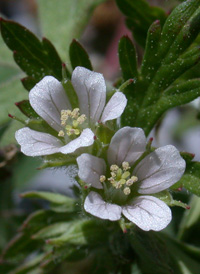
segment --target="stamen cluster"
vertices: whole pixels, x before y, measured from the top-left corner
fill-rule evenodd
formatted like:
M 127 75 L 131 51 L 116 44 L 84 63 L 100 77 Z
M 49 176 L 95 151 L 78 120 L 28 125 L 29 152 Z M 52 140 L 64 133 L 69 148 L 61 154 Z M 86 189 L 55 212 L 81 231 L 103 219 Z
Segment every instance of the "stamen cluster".
M 123 162 L 122 164 L 122 168 L 121 168 L 117 165 L 111 165 L 110 167 L 110 171 L 111 177 L 110 177 L 107 179 L 112 185 L 115 189 L 118 189 L 123 188 L 123 192 L 125 195 L 129 195 L 131 192 L 131 190 L 130 185 L 131 187 L 133 183 L 138 181 L 138 178 L 135 176 L 131 176 L 130 170 L 130 166 L 128 162 Z M 103 175 L 101 175 L 100 178 L 100 182 L 103 183 L 106 181 L 106 177 Z
M 57 136 L 64 137 L 66 133 L 68 136 L 75 135 L 80 135 L 80 134 L 82 130 L 80 126 L 81 125 L 85 122 L 86 118 L 86 115 L 84 114 L 80 115 L 80 111 L 79 108 L 76 108 L 71 111 L 72 110 L 61 110 L 61 126 L 63 126 L 64 130 L 60 130 Z

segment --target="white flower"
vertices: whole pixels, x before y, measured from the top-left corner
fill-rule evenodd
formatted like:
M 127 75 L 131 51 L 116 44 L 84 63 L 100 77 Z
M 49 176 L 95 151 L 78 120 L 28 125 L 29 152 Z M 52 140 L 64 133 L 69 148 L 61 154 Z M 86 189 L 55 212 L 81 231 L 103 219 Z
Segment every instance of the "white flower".
M 158 148 L 137 162 L 145 151 L 146 143 L 146 139 L 143 130 L 139 128 L 124 127 L 118 131 L 111 140 L 107 153 L 107 160 L 108 164 L 102 159 L 85 153 L 78 157 L 77 161 L 79 169 L 78 176 L 84 181 L 92 187 L 98 190 L 93 189 L 86 198 L 84 204 L 84 209 L 89 213 L 102 219 L 107 219 L 113 221 L 119 220 L 122 214 L 129 220 L 145 231 L 153 230 L 157 231 L 161 230 L 167 226 L 171 220 L 171 210 L 163 201 L 151 195 L 167 189 L 180 179 L 184 172 L 185 168 L 185 162 L 181 157 L 178 151 L 174 146 L 170 145 Z
M 71 81 L 79 101 L 79 105 L 72 109 L 71 103 L 64 89 L 62 85 L 58 80 L 51 76 L 44 77 L 29 93 L 29 100 L 31 105 L 38 115 L 44 119 L 58 134 L 59 138 L 43 132 L 38 132 L 27 127 L 21 129 L 17 131 L 15 136 L 17 141 L 21 146 L 21 151 L 28 156 L 33 156 L 48 155 L 60 152 L 66 154 L 75 152 L 78 148 L 92 145 L 94 141 L 94 134 L 95 124 L 100 120 L 103 124 L 104 122 L 118 118 L 123 112 L 127 102 L 127 100 L 124 94 L 117 91 L 106 105 L 106 87 L 104 79 L 100 73 L 96 73 L 82 67 L 78 67 L 73 71 Z

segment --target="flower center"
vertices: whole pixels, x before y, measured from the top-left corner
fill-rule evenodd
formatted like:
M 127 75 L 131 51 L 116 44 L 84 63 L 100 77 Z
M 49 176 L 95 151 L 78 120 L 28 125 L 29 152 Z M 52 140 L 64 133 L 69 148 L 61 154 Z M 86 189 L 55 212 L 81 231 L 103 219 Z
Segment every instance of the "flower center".
M 103 183 L 107 180 L 109 181 L 113 188 L 122 190 L 125 195 L 128 196 L 131 192 L 131 188 L 130 188 L 133 184 L 134 183 L 138 181 L 138 178 L 135 176 L 131 176 L 131 174 L 129 171 L 131 167 L 130 166 L 128 162 L 124 162 L 123 161 L 121 169 L 119 166 L 115 165 L 111 165 L 110 168 L 110 173 L 111 177 L 107 178 L 103 175 L 100 176 L 100 182 Z
M 82 125 L 85 121 L 86 119 L 86 115 L 84 114 L 80 115 L 80 113 L 79 108 L 76 108 L 71 111 L 72 110 L 61 110 L 61 125 L 63 128 L 63 130 L 60 130 L 58 134 L 59 137 L 64 137 L 65 135 L 72 136 L 77 136 L 81 133 L 83 128 Z

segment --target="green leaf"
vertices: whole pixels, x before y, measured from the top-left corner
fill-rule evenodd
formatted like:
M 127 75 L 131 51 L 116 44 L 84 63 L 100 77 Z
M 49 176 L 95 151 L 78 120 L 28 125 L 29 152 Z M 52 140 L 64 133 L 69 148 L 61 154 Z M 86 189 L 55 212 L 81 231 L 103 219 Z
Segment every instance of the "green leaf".
M 19 267 L 17 267 L 17 268 L 13 270 L 12 274 L 29 274 L 31 270 L 32 270 L 37 266 L 40 264 L 44 257 L 44 254 L 40 254 L 40 255 L 35 256 L 24 263 Z M 38 274 L 42 272 L 36 272 Z
M 192 247 L 174 240 L 165 234 L 156 232 L 145 232 L 141 230 L 135 229 L 135 231 L 131 234 L 129 238 L 133 248 L 137 255 L 137 260 L 141 270 L 143 274 L 147 274 L 152 273 L 158 274 L 163 273 L 161 274 L 175 273 L 179 274 L 188 273 L 183 271 L 183 269 L 188 269 L 194 274 L 199 274 L 200 265 L 199 261 L 200 257 L 200 249 Z
M 90 70 L 93 70 L 89 57 L 87 53 L 80 43 L 76 40 L 74 39 L 70 45 L 69 50 L 69 54 L 72 68 L 74 69 L 78 66 L 81 66 L 86 68 Z
M 35 198 L 44 199 L 50 202 L 51 204 L 50 203 L 51 210 L 55 211 L 56 212 L 72 212 L 77 210 L 77 206 L 78 204 L 76 200 L 63 195 L 57 193 L 45 192 L 39 192 L 31 191 L 33 192 L 28 192 L 21 194 L 22 197 L 27 198 Z
M 147 32 L 151 24 L 156 20 L 160 20 L 162 24 L 162 26 L 167 17 L 166 13 L 161 8 L 157 7 L 150 6 L 147 1 L 143 0 L 116 0 L 117 5 L 126 17 L 126 22 L 129 29 L 133 32 L 133 36 L 140 45 L 144 47 L 146 38 Z
M 3 124 L 9 121 L 10 119 L 8 116 L 9 113 L 13 115 L 15 115 L 19 116 L 18 114 L 20 113 L 16 106 L 14 105 L 16 101 L 20 101 L 28 98 L 28 95 L 24 92 L 20 82 L 19 77 L 22 76 L 19 72 L 16 76 L 9 80 L 1 83 L 0 86 L 0 124 Z
M 37 232 L 37 233 L 32 236 L 33 239 L 46 239 L 52 237 L 60 236 L 62 234 L 66 233 L 66 231 L 70 229 L 70 228 L 73 223 L 71 222 L 58 222 L 60 223 L 56 223 L 43 228 Z
M 33 191 L 29 191 L 31 192 L 26 192 L 20 195 L 24 198 L 37 198 L 44 199 L 50 202 L 57 204 L 67 204 L 69 207 L 70 208 L 74 206 L 74 204 L 75 200 L 66 196 L 56 193 L 37 191 L 39 192 Z
M 45 36 L 52 41 L 56 48 L 59 52 L 65 61 L 67 59 L 68 51 L 69 46 L 73 38 L 79 38 L 88 22 L 94 8 L 99 4 L 106 0 L 82 0 L 76 1 L 64 0 L 60 0 L 59 3 L 55 0 L 51 1 L 42 0 L 38 0 L 39 16 L 41 24 L 41 27 Z
M 194 232 L 199 231 L 200 223 L 200 198 L 196 196 L 193 196 L 190 202 L 190 210 L 185 211 L 181 222 L 180 225 L 178 233 L 178 237 L 180 240 L 189 241 L 189 239 L 191 243 L 191 238 L 193 238 L 193 236 L 195 236 L 195 244 L 197 244 L 199 240 L 199 235 Z M 192 241 L 193 243 L 194 241 L 194 240 Z
M 61 236 L 56 238 L 52 238 L 47 240 L 47 243 L 51 245 L 63 245 L 67 243 L 79 245 L 93 244 L 94 245 L 103 241 L 106 241 L 107 237 L 107 232 L 104 228 L 103 226 L 99 225 L 99 223 L 93 220 L 87 220 L 83 219 L 83 220 L 72 221 L 70 226 L 68 230 Z
M 2 19 L 1 22 L 1 33 L 4 40 L 8 47 L 12 50 L 14 54 L 14 58 L 16 62 L 23 71 L 29 76 L 33 78 L 37 82 L 42 79 L 46 75 L 51 75 L 55 77 L 59 80 L 62 80 L 62 62 L 55 49 L 51 43 L 45 38 L 41 41 L 32 33 L 27 29 L 20 24 Z
M 122 71 L 122 75 L 124 80 L 128 80 L 132 78 L 137 78 L 138 74 L 137 67 L 137 59 L 136 55 L 135 48 L 132 42 L 128 37 L 125 36 L 121 38 L 119 44 L 119 58 L 120 66 Z
M 50 210 L 38 210 L 29 215 L 27 219 L 25 220 L 20 229 L 20 231 L 24 231 L 25 233 L 29 232 L 28 233 L 34 234 L 38 232 L 40 230 L 49 225 L 59 222 L 67 221 L 71 219 L 72 218 L 74 214 L 64 213 L 56 213 Z
M 137 81 L 125 89 L 125 93 L 128 99 L 128 104 L 122 116 L 122 124 L 132 126 L 142 127 L 147 135 L 163 114 L 170 108 L 184 104 L 196 98 L 200 95 L 199 84 L 199 79 L 187 80 L 187 82 L 177 80 L 186 72 L 195 66 L 200 61 L 200 54 L 199 47 L 194 46 L 190 46 L 196 38 L 199 32 L 200 18 L 200 9 L 198 0 L 186 1 L 178 6 L 171 14 L 166 21 L 161 31 L 159 20 L 155 22 L 149 28 L 144 56 L 141 68 Z M 127 48 L 128 54 L 125 52 L 130 60 L 134 60 L 131 57 L 131 50 Z M 119 51 L 119 60 L 123 59 L 123 51 Z M 133 72 L 129 69 L 130 77 L 134 78 Z M 135 71 L 135 64 L 131 64 L 132 71 Z M 122 72 L 124 66 L 122 62 Z

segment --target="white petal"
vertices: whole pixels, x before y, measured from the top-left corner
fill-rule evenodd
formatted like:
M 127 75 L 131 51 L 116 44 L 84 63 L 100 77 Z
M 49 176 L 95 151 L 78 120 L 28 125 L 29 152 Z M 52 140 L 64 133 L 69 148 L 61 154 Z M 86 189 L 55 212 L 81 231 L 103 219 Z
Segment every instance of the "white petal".
M 122 161 L 127 161 L 131 165 L 140 157 L 145 150 L 146 144 L 146 139 L 143 130 L 139 128 L 124 127 L 116 132 L 114 136 L 112 137 L 110 145 L 108 151 L 108 161 L 110 164 L 114 164 L 121 165 Z
M 105 105 L 106 95 L 106 87 L 104 79 L 102 75 L 102 74 L 94 72 L 82 67 L 76 67 L 72 74 L 72 83 L 75 90 L 78 96 L 80 106 L 80 110 L 82 114 L 84 114 L 89 118 L 90 118 L 94 121 L 98 121 L 103 109 Z
M 34 110 L 53 128 L 58 131 L 61 129 L 60 120 L 61 110 L 71 109 L 71 107 L 69 101 L 67 97 L 64 89 L 61 83 L 55 78 L 51 76 L 46 76 L 34 87 L 30 90 L 29 97 L 30 103 Z
M 111 98 L 106 105 L 101 118 L 101 122 L 104 123 L 109 120 L 112 120 L 117 118 L 120 117 L 124 110 L 126 106 L 127 102 L 126 96 L 121 92 L 115 92 L 115 93 Z
M 90 194 L 86 197 L 85 201 L 84 206 L 85 211 L 93 215 L 102 219 L 107 219 L 111 221 L 115 221 L 120 219 L 121 217 L 121 207 L 115 204 L 106 203 L 98 193 L 92 191 L 92 192 L 88 193 Z
M 140 182 L 138 192 L 142 194 L 150 194 L 159 192 L 168 188 L 178 181 L 182 176 L 185 170 L 185 162 L 181 156 L 179 152 L 175 147 L 171 145 L 166 145 L 168 146 L 161 147 L 157 149 L 144 158 L 138 165 L 134 170 L 134 174 L 138 177 Z
M 66 145 L 61 148 L 60 151 L 61 153 L 66 154 L 75 152 L 78 149 L 82 147 L 87 147 L 93 144 L 94 140 L 94 134 L 91 130 L 87 128 L 88 129 L 84 129 L 80 136 L 75 139 L 71 141 Z
M 53 154 L 59 152 L 60 147 L 63 145 L 60 140 L 55 137 L 51 135 L 46 133 L 38 132 L 27 127 L 20 129 L 15 133 L 15 137 L 17 141 L 21 146 L 21 150 L 25 155 L 30 156 L 40 156 Z
M 162 201 L 152 196 L 140 196 L 135 199 L 131 205 L 126 206 L 122 208 L 122 212 L 124 216 L 143 230 L 148 231 L 150 230 L 159 231 L 165 228 L 170 222 L 172 217 L 170 208 Z
M 78 175 L 80 178 L 80 179 L 96 188 L 101 189 L 103 188 L 101 183 L 100 182 L 100 176 L 105 174 L 106 170 L 106 165 L 104 160 L 100 158 L 85 153 L 83 154 L 77 158 L 78 168 L 79 168 Z

